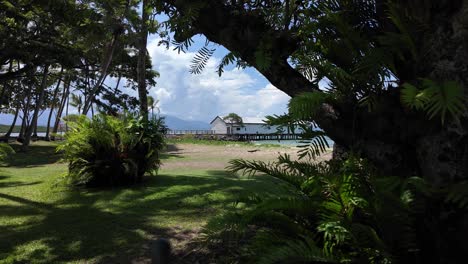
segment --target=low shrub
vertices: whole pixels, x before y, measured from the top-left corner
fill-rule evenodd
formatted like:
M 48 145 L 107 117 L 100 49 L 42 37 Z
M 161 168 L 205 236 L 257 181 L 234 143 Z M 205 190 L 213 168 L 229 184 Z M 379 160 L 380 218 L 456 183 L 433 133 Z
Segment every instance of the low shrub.
M 468 185 L 450 187 L 443 190 L 434 188 L 418 177 L 403 178 L 382 176 L 362 159 L 351 156 L 346 161 L 331 161 L 318 163 L 300 160 L 291 160 L 288 155 L 279 156 L 278 162 L 267 163 L 259 161 L 233 160 L 229 168 L 232 172 L 242 172 L 249 175 L 264 173 L 286 182 L 291 186 L 291 193 L 281 197 L 248 197 L 241 199 L 224 215 L 210 220 L 204 230 L 204 241 L 216 252 L 221 252 L 223 257 L 242 260 L 238 263 L 301 263 L 455 263 L 463 253 L 457 240 L 455 234 L 468 210 Z
M 71 185 L 82 185 L 90 187 L 127 185 L 141 182 L 143 175 L 147 172 L 156 173 L 160 165 L 160 152 L 164 145 L 164 120 L 155 118 L 148 121 L 129 113 L 116 117 L 99 114 L 90 119 L 85 116 L 68 116 L 66 121 L 70 129 L 65 135 L 65 141 L 56 149 L 64 152 L 64 160 L 69 162 L 67 180 Z
M 15 153 L 15 152 L 9 144 L 5 143 L 0 143 L 0 161 L 3 161 L 7 159 L 11 154 Z

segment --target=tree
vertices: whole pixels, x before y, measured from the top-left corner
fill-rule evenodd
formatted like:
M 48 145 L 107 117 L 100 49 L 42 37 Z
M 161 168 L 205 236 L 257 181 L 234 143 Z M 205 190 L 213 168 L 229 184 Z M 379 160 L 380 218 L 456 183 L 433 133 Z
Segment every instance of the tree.
M 218 1 L 214 0 L 182 1 L 161 1 L 159 8 L 169 16 L 168 25 L 175 31 L 174 38 L 183 50 L 190 45 L 192 36 L 203 33 L 209 41 L 225 46 L 231 52 L 220 62 L 219 73 L 228 63 L 236 63 L 242 67 L 248 65 L 254 67 L 279 89 L 293 97 L 289 106 L 299 114 L 293 118 L 315 121 L 339 145 L 360 154 L 374 163 L 383 174 L 405 178 L 415 175 L 421 176 L 435 189 L 468 181 L 468 115 L 466 93 L 468 88 L 467 69 L 468 47 L 464 41 L 468 36 L 466 14 L 468 10 L 468 0 L 442 1 L 397 0 L 349 1 L 324 0 L 320 1 Z M 465 252 L 468 248 L 459 243 L 468 232 L 466 211 L 458 210 L 446 221 L 439 222 L 438 231 L 423 229 L 418 232 L 441 232 L 449 225 L 456 231 L 451 238 L 434 236 L 435 240 L 452 241 L 445 246 L 452 247 L 451 251 Z M 195 68 L 201 68 L 212 53 L 202 49 L 194 61 Z M 428 241 L 426 250 L 441 260 L 448 251 L 435 252 L 436 247 Z M 443 219 L 435 205 L 433 217 Z
M 234 113 L 229 113 L 229 114 L 223 117 L 223 120 L 227 122 L 230 126 L 231 132 L 232 133 L 233 126 L 243 126 L 243 121 L 241 117 L 238 114 Z
M 159 102 L 159 100 L 155 100 L 154 97 L 150 96 L 147 97 L 148 101 L 148 108 L 151 109 L 151 115 L 153 118 L 154 114 L 154 109 L 156 108 L 158 112 L 159 115 L 160 110 L 158 106 L 157 106 Z
M 183 47 L 190 44 L 191 37 L 196 34 L 204 34 L 208 40 L 224 46 L 231 51 L 220 65 L 220 69 L 230 62 L 253 66 L 279 89 L 293 97 L 307 92 L 313 94 L 315 107 L 309 114 L 337 144 L 362 153 L 388 174 L 405 176 L 417 174 L 421 175 L 436 186 L 468 178 L 468 150 L 467 146 L 468 124 L 466 120 L 466 101 L 460 99 L 460 92 L 465 91 L 468 82 L 463 72 L 468 51 L 462 40 L 467 33 L 461 30 L 467 22 L 459 19 L 466 10 L 466 1 L 438 1 L 424 4 L 420 1 L 251 1 L 200 1 L 161 1 L 160 9 L 170 16 L 169 24 L 175 32 L 174 39 Z M 458 105 L 456 118 L 451 117 L 441 125 L 440 118 L 428 118 L 425 113 L 401 102 L 405 84 L 414 84 L 419 92 L 426 91 L 421 78 L 432 79 L 441 98 L 450 90 L 456 91 L 446 98 L 455 98 Z M 444 113 L 455 112 L 449 109 L 450 102 L 442 100 L 431 114 L 444 117 Z M 461 89 L 444 89 L 442 83 L 455 81 Z M 318 84 L 329 83 L 324 91 Z M 194 63 L 202 63 L 205 59 L 200 59 Z M 449 64 L 458 66 L 445 67 Z
M 148 33 L 149 11 L 148 0 L 142 0 L 142 13 L 140 29 L 140 33 L 138 47 L 138 60 L 137 73 L 138 87 L 138 91 L 140 106 L 140 114 L 145 118 L 143 119 L 148 120 L 148 103 L 146 83 L 146 76 L 145 78 L 146 70 L 146 66 L 145 66 L 147 54 L 147 48 L 146 50 Z

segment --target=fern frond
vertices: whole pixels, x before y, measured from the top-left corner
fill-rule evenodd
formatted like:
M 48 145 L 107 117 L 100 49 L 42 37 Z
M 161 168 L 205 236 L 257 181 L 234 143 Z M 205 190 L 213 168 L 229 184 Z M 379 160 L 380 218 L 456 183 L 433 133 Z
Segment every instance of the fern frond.
M 221 77 L 221 76 L 224 71 L 224 67 L 228 66 L 230 64 L 234 63 L 237 59 L 237 57 L 233 54 L 235 53 L 230 52 L 222 58 L 220 63 L 216 72 L 218 73 L 219 77 Z
M 437 115 L 440 115 L 442 123 L 444 123 L 447 112 L 454 118 L 456 118 L 466 110 L 466 101 L 463 94 L 463 88 L 457 83 L 453 81 L 446 81 L 439 85 L 436 83 L 428 79 L 423 79 L 423 85 L 426 89 L 429 99 L 427 104 L 425 108 L 430 118 L 432 118 Z
M 209 49 L 205 46 L 200 49 L 191 62 L 192 64 L 190 67 L 190 73 L 193 74 L 201 74 L 206 65 L 206 64 L 213 54 L 215 50 L 216 49 Z
M 181 53 L 185 53 L 188 49 L 194 42 L 192 38 L 188 38 L 184 40 L 179 42 L 174 40 L 173 39 L 172 43 L 174 46 L 173 50 L 177 50 L 178 53 L 183 52 Z
M 297 147 L 302 148 L 298 151 L 298 155 L 299 159 L 308 158 L 314 160 L 319 156 L 325 152 L 330 147 L 326 138 L 326 134 L 324 132 L 320 131 L 313 131 L 315 135 L 307 141 L 300 141 L 303 143 L 308 143 L 304 145 L 300 145 Z
M 278 166 L 274 163 L 266 163 L 262 161 L 249 161 L 241 159 L 234 159 L 229 162 L 230 165 L 225 168 L 229 171 L 234 173 L 239 172 L 243 174 L 252 176 L 259 172 L 267 174 L 271 176 L 282 180 L 294 186 L 299 190 L 301 186 L 304 181 L 305 181 L 305 177 L 297 172 L 289 170 L 283 167 Z
M 291 99 L 288 105 L 289 113 L 294 119 L 305 120 L 313 120 L 322 104 L 330 100 L 330 95 L 326 93 L 322 92 L 311 92 L 307 93 L 304 93 L 295 97 Z
M 401 92 L 401 99 L 402 103 L 408 107 L 415 108 L 413 109 L 419 110 L 423 109 L 425 105 L 428 101 L 429 99 L 427 95 L 428 94 L 421 91 L 415 86 L 411 84 L 407 83 L 406 83 L 402 85 Z

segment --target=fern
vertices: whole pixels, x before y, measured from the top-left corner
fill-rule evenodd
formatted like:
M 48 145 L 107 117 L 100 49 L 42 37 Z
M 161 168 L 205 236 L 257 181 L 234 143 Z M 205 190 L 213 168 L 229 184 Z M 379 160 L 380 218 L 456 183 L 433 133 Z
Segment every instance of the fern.
M 329 94 L 322 92 L 313 92 L 311 93 L 304 93 L 291 99 L 288 105 L 289 113 L 294 119 L 299 120 L 313 120 L 323 103 L 328 102 L 331 98 Z
M 192 38 L 188 38 L 184 40 L 179 42 L 174 40 L 172 43 L 175 47 L 174 46 L 173 50 L 177 50 L 178 53 L 182 52 L 185 53 L 188 49 L 194 42 Z
M 217 231 L 211 234 L 225 234 L 217 243 L 236 244 L 231 239 L 241 239 L 242 243 L 249 243 L 245 250 L 239 250 L 241 244 L 237 243 L 235 252 L 257 263 L 281 263 L 287 261 L 301 263 L 317 262 L 350 263 L 390 263 L 398 259 L 418 254 L 420 245 L 417 238 L 415 216 L 422 216 L 427 208 L 426 200 L 433 195 L 433 191 L 421 178 L 411 177 L 404 179 L 396 177 L 383 177 L 376 175 L 374 170 L 364 161 L 351 155 L 343 164 L 334 161 L 317 163 L 300 160 L 292 160 L 289 155 L 280 155 L 277 162 L 267 163 L 259 161 L 245 161 L 237 160 L 231 162 L 231 171 L 253 175 L 258 172 L 265 173 L 291 184 L 293 188 L 287 197 L 260 197 L 243 200 L 244 206 L 230 210 L 229 218 L 217 218 Z M 447 200 L 466 207 L 464 192 L 454 190 L 458 195 L 447 196 Z M 211 220 L 205 233 L 210 233 L 209 229 L 213 227 Z M 223 224 L 229 234 L 223 233 Z
M 417 110 L 422 110 L 427 103 L 429 99 L 427 95 L 428 94 L 421 91 L 416 87 L 415 86 L 408 83 L 406 83 L 402 85 L 401 92 L 401 100 L 403 104 L 409 107 L 413 108 Z
M 130 114 L 124 115 L 118 118 L 99 114 L 90 119 L 83 115 L 66 117 L 65 119 L 70 129 L 65 135 L 65 141 L 58 146 L 57 150 L 63 152 L 63 159 L 69 163 L 69 171 L 67 179 L 70 184 L 80 186 L 111 186 L 131 184 L 141 181 L 144 173 L 153 172 L 160 167 L 159 152 L 164 145 L 162 131 L 164 125 L 161 120 L 154 120 L 146 121 Z
M 240 159 L 230 160 L 229 165 L 226 169 L 232 173 L 239 172 L 252 176 L 259 172 L 267 174 L 280 179 L 298 188 L 300 187 L 303 181 L 302 175 L 295 171 L 288 170 L 284 168 L 278 166 L 274 163 L 266 163 L 262 161 L 249 161 Z
M 192 64 L 190 68 L 190 73 L 193 74 L 201 74 L 211 56 L 212 56 L 215 50 L 216 49 L 209 49 L 205 46 L 198 51 L 198 53 L 191 62 Z
M 456 119 L 466 110 L 466 99 L 464 98 L 463 89 L 460 85 L 455 82 L 449 81 L 440 84 L 428 79 L 421 79 L 422 90 L 413 85 L 408 83 L 402 84 L 401 95 L 401 100 L 404 105 L 419 110 L 424 110 L 428 115 L 430 119 L 434 118 L 436 116 L 440 116 L 442 123 L 444 123 L 448 114 L 453 118 Z
M 8 144 L 4 143 L 0 143 L 0 162 L 5 160 L 11 155 L 15 153 L 15 152 L 12 147 Z
M 298 155 L 299 159 L 307 158 L 311 159 L 315 159 L 325 152 L 330 147 L 326 138 L 326 133 L 322 131 L 314 131 L 310 129 L 310 130 L 303 134 L 301 137 L 309 139 L 301 141 L 304 145 L 299 145 L 300 150 L 298 151 Z
M 224 67 L 228 66 L 230 64 L 234 63 L 237 59 L 237 57 L 233 54 L 235 53 L 229 52 L 228 54 L 223 57 L 220 63 L 216 72 L 217 72 L 220 78 L 224 71 Z
M 466 110 L 466 102 L 464 98 L 463 92 L 463 88 L 458 84 L 456 82 L 450 81 L 445 82 L 439 85 L 432 81 L 428 79 L 423 79 L 423 86 L 426 87 L 425 91 L 427 91 L 429 99 L 425 108 L 430 118 L 432 118 L 437 115 L 440 115 L 443 124 L 448 111 L 448 113 L 454 118 L 456 118 Z

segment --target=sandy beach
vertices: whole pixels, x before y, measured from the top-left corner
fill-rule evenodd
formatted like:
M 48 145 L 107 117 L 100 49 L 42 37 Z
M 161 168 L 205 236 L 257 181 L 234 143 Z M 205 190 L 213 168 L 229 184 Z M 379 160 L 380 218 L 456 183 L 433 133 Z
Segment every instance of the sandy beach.
M 295 147 L 277 146 L 279 147 L 251 146 L 247 146 L 233 143 L 231 144 L 222 146 L 218 145 L 208 145 L 181 143 L 168 145 L 167 152 L 166 152 L 171 158 L 163 161 L 161 169 L 165 170 L 169 170 L 173 168 L 212 169 L 223 170 L 231 159 L 238 159 L 270 161 L 275 161 L 280 154 L 289 154 L 293 159 L 297 158 L 297 152 L 299 149 Z M 317 159 L 320 160 L 327 160 L 331 158 L 331 149 Z

